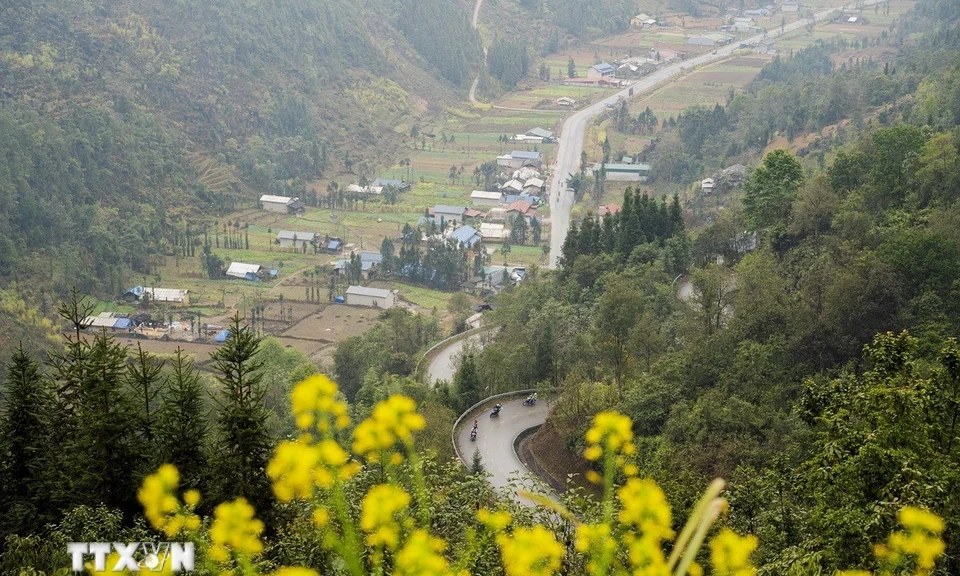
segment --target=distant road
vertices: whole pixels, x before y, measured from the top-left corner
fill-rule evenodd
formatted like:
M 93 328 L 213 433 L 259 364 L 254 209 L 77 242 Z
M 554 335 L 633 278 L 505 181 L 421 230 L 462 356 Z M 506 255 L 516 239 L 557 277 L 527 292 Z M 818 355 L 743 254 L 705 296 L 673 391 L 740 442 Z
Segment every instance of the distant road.
M 567 118 L 561 126 L 555 161 L 549 189 L 551 229 L 551 247 L 549 267 L 556 268 L 570 223 L 570 214 L 573 204 L 573 195 L 566 193 L 566 182 L 571 175 L 579 171 L 580 157 L 587 128 L 591 120 L 606 110 L 606 105 L 615 103 L 620 98 L 634 98 L 651 91 L 670 80 L 693 68 L 727 57 L 737 50 L 740 43 L 758 42 L 766 38 L 774 38 L 801 28 L 810 23 L 810 19 L 802 19 L 785 26 L 782 31 L 777 29 L 717 48 L 714 52 L 664 67 L 611 96 L 579 111 Z M 844 8 L 835 8 L 815 14 L 813 21 L 823 21 Z M 865 5 L 875 5 L 878 0 L 869 0 Z M 628 94 L 633 88 L 633 95 Z
M 472 17 L 472 28 L 477 31 L 478 27 L 479 15 L 483 0 L 476 0 Z M 481 71 L 472 83 L 468 96 L 471 103 L 475 105 L 479 103 L 478 102 L 475 97 L 478 85 L 482 71 Z M 483 65 L 486 66 L 487 48 L 483 46 L 484 60 Z
M 427 378 L 428 384 L 432 387 L 437 380 L 444 380 L 448 382 L 452 382 L 456 369 L 455 361 L 462 349 L 470 343 L 482 346 L 482 338 L 484 335 L 484 331 L 478 331 L 478 332 L 464 338 L 457 340 L 438 350 L 436 354 L 427 367 Z

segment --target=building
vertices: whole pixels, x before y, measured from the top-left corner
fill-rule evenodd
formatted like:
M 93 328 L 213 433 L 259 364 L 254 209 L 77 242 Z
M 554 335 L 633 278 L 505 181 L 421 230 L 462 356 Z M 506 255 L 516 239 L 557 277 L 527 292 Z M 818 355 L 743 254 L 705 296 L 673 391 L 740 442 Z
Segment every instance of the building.
M 744 16 L 753 18 L 768 17 L 772 15 L 772 11 L 767 7 L 762 8 L 746 10 L 743 12 Z
M 335 253 L 340 251 L 343 245 L 342 240 L 338 237 L 329 237 L 326 241 L 325 250 L 330 253 Z
M 466 219 L 476 218 L 480 218 L 484 215 L 480 210 L 474 209 L 466 209 L 463 214 L 463 218 Z
M 555 100 L 555 104 L 559 106 L 572 106 L 577 102 L 573 98 L 565 97 L 560 97 Z
M 722 170 L 721 174 L 731 185 L 739 185 L 742 181 L 746 174 L 747 168 L 741 164 L 736 164 Z
M 538 195 L 542 193 L 544 188 L 545 184 L 544 180 L 540 178 L 530 178 L 524 182 L 523 188 L 523 192 L 529 194 L 534 195 Z
M 470 226 L 461 226 L 448 235 L 448 240 L 456 244 L 460 244 L 467 248 L 472 248 L 482 239 L 481 235 L 477 230 Z
M 486 222 L 480 225 L 480 233 L 484 241 L 493 242 L 501 242 L 510 235 L 503 224 L 488 223 Z
M 189 304 L 189 292 L 185 289 L 159 288 L 137 286 L 123 293 L 122 299 L 127 302 L 141 301 L 145 300 L 149 302 L 159 302 L 173 304 Z
M 587 71 L 587 79 L 600 78 L 613 78 L 615 74 L 615 70 L 613 66 L 607 63 L 602 63 L 591 66 Z
M 303 203 L 297 198 L 269 195 L 262 195 L 259 200 L 263 210 L 273 212 L 285 214 L 295 213 L 303 209 Z
M 651 17 L 645 13 L 642 13 L 632 18 L 631 17 L 630 25 L 636 27 L 640 27 L 644 26 L 647 21 L 651 20 Z
M 442 217 L 445 222 L 460 222 L 462 219 L 466 208 L 462 206 L 435 205 L 432 211 L 432 215 L 438 223 Z
M 712 193 L 715 188 L 715 180 L 712 178 L 706 178 L 701 181 L 701 190 L 706 194 Z
M 563 85 L 574 86 L 605 87 L 620 87 L 624 85 L 626 81 L 612 77 L 596 77 L 594 78 L 567 78 L 563 80 Z
M 371 185 L 372 187 L 387 188 L 392 188 L 400 192 L 406 192 L 410 190 L 412 186 L 411 183 L 402 180 L 392 179 L 376 178 Z
M 370 196 L 377 196 L 382 194 L 384 190 L 383 186 L 370 185 L 366 186 L 361 186 L 357 184 L 350 184 L 345 189 L 346 193 Z
M 276 242 L 282 247 L 295 247 L 299 250 L 301 250 L 316 246 L 318 235 L 311 232 L 281 231 L 277 233 Z
M 782 12 L 787 13 L 794 13 L 799 12 L 800 6 L 798 0 L 783 0 L 781 7 Z
M 615 181 L 645 181 L 649 175 L 650 169 L 650 165 L 642 163 L 637 163 L 633 164 L 607 164 L 603 166 L 606 180 Z M 598 176 L 601 170 L 601 164 L 596 164 L 593 168 L 594 175 Z
M 492 208 L 488 210 L 485 218 L 485 222 L 506 222 L 507 218 L 506 212 L 504 208 Z
M 517 200 L 506 207 L 505 212 L 508 218 L 512 218 L 518 216 L 522 217 L 529 222 L 531 218 L 536 215 L 536 208 L 533 207 L 530 202 L 522 200 Z
M 504 201 L 504 195 L 502 192 L 474 191 L 471 194 L 471 201 L 474 205 L 489 206 L 498 206 Z
M 500 186 L 500 191 L 507 195 L 514 194 L 518 194 L 524 191 L 524 183 L 517 179 L 513 179 Z
M 356 286 L 350 286 L 346 291 L 346 304 L 353 306 L 361 306 L 385 309 L 389 309 L 395 305 L 395 292 L 389 290 Z
M 754 51 L 760 54 L 775 54 L 777 51 L 774 45 L 776 40 L 769 38 L 761 40 Z
M 105 311 L 96 316 L 87 316 L 84 321 L 88 328 L 103 330 L 129 330 L 133 325 L 131 320 L 125 315 Z
M 510 154 L 497 157 L 497 162 L 498 166 L 507 167 L 518 169 L 527 166 L 532 166 L 538 169 L 542 164 L 542 153 L 533 151 L 512 151 Z
M 237 262 L 232 262 L 225 273 L 226 276 L 253 281 L 259 281 L 262 273 L 262 266 L 254 264 L 248 264 Z

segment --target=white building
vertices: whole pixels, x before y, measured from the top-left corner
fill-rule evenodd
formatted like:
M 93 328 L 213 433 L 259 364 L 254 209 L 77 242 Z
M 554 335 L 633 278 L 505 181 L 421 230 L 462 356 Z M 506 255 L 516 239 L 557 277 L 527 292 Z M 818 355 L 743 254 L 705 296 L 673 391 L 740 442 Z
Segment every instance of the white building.
M 437 205 L 433 207 L 433 218 L 439 223 L 440 219 L 443 218 L 445 222 L 459 222 L 463 219 L 463 215 L 467 208 L 460 206 Z
M 293 213 L 303 208 L 302 202 L 297 198 L 269 195 L 262 195 L 259 200 L 263 209 L 267 211 L 285 214 Z
M 395 305 L 395 292 L 388 290 L 364 287 L 360 286 L 350 286 L 346 291 L 346 305 L 371 307 L 383 309 L 389 309 Z
M 143 294 L 146 294 L 151 302 L 159 302 L 179 304 L 189 304 L 189 297 L 188 290 L 184 289 L 162 288 L 144 287 Z
M 480 233 L 484 241 L 501 242 L 509 235 L 509 231 L 505 229 L 504 224 L 498 224 L 486 222 L 480 225 Z
M 704 193 L 712 193 L 715 187 L 715 182 L 713 178 L 706 178 L 701 181 L 701 188 Z
M 318 237 L 316 233 L 308 232 L 284 231 L 280 231 L 277 235 L 277 240 L 281 247 L 291 247 L 296 246 L 296 248 L 301 249 L 315 245 Z
M 474 205 L 491 206 L 497 206 L 504 202 L 504 196 L 502 192 L 478 191 L 473 191 L 471 195 L 471 200 Z
M 248 264 L 237 262 L 232 262 L 225 273 L 225 275 L 236 278 L 251 280 L 259 279 L 259 275 L 262 269 L 262 266 L 255 264 Z

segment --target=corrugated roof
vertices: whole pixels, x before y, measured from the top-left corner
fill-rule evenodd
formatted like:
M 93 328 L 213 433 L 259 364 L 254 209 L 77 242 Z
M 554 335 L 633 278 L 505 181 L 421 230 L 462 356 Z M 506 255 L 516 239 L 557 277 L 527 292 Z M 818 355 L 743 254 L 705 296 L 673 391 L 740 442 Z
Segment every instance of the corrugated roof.
M 537 178 L 529 178 L 524 184 L 524 188 L 531 187 L 531 186 L 535 187 L 540 188 L 544 185 L 544 180 Z
M 269 195 L 264 194 L 260 198 L 260 203 L 273 203 L 292 204 L 296 199 L 294 198 L 281 196 Z
M 454 241 L 464 244 L 468 246 L 472 246 L 480 240 L 480 236 L 476 229 L 470 226 L 462 226 L 450 234 L 448 238 Z
M 247 274 L 257 274 L 262 267 L 256 264 L 248 264 L 236 262 L 232 262 L 227 271 L 226 270 L 226 275 L 240 278 L 245 278 Z
M 366 287 L 358 286 L 350 286 L 346 291 L 346 295 L 356 295 L 383 298 L 389 297 L 391 293 L 389 290 Z
M 538 160 L 542 158 L 542 154 L 540 152 L 532 151 L 512 151 L 510 155 L 512 158 L 527 159 L 536 159 Z
M 437 205 L 433 208 L 434 214 L 438 213 L 462 215 L 466 208 L 461 206 Z
M 362 252 L 360 256 L 362 262 L 382 263 L 383 258 L 382 254 L 378 253 L 370 252 Z
M 591 66 L 591 67 L 601 73 L 613 72 L 614 70 L 613 66 L 607 63 L 602 63 Z
M 473 191 L 471 195 L 472 200 L 473 199 L 498 200 L 502 199 L 502 192 L 480 191 Z
M 310 232 L 284 231 L 286 230 L 278 232 L 277 237 L 278 240 L 293 240 L 295 235 L 298 242 L 301 241 L 305 241 L 312 242 L 317 235 L 316 233 Z
M 186 297 L 188 290 L 184 289 L 156 288 L 148 287 L 142 290 L 149 295 L 151 300 L 159 302 L 182 302 Z
M 553 136 L 553 132 L 539 128 L 534 128 L 525 133 L 528 136 L 543 138 L 550 138 Z

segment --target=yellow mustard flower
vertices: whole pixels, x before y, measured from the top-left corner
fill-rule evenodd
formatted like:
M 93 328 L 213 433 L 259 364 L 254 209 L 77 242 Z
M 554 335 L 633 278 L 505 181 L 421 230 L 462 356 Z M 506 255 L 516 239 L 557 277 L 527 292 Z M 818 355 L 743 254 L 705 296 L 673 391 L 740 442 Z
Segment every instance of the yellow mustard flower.
M 263 546 L 259 538 L 264 529 L 264 525 L 261 521 L 254 518 L 254 508 L 243 498 L 239 498 L 231 502 L 223 503 L 217 506 L 214 512 L 214 520 L 210 528 L 210 537 L 213 545 L 210 550 L 210 554 L 214 559 L 222 562 L 229 558 L 229 550 L 245 555 L 254 556 L 262 552 Z
M 716 576 L 755 576 L 757 571 L 751 564 L 749 558 L 758 545 L 758 539 L 753 535 L 741 537 L 728 528 L 724 528 L 710 541 L 711 561 Z
M 635 466 L 629 464 L 624 457 L 633 455 L 636 451 L 633 441 L 632 423 L 628 417 L 615 412 L 601 412 L 595 415 L 593 425 L 586 434 L 587 447 L 584 452 L 584 457 L 589 460 L 594 461 L 600 460 L 604 453 L 617 455 L 616 463 L 619 468 L 626 470 L 635 470 Z
M 660 540 L 670 539 L 674 536 L 671 527 L 671 511 L 664 492 L 653 480 L 630 478 L 617 492 L 621 508 L 619 515 L 620 522 L 637 529 L 644 535 Z
M 514 530 L 512 535 L 499 534 L 496 540 L 500 547 L 504 570 L 508 576 L 549 576 L 556 572 L 560 567 L 564 551 L 563 546 L 556 541 L 553 533 L 542 526 L 536 525 L 531 528 L 518 528 Z
M 923 509 L 912 507 L 904 507 L 898 513 L 898 519 L 905 530 L 895 532 L 890 535 L 886 546 L 880 545 L 875 546 L 875 556 L 886 563 L 896 566 L 911 558 L 916 562 L 918 576 L 931 573 L 938 557 L 945 553 L 945 545 L 940 535 L 944 528 L 944 522 L 940 517 Z
M 405 544 L 397 554 L 393 576 L 447 576 L 450 572 L 448 563 L 443 555 L 446 545 L 443 540 L 432 536 L 426 531 L 421 529 L 413 532 Z
M 308 499 L 312 497 L 315 486 L 314 479 L 314 470 L 317 466 L 320 458 L 320 454 L 316 447 L 309 443 L 302 437 L 299 441 L 284 441 L 279 444 L 267 466 L 266 471 L 267 476 L 272 480 L 274 493 L 280 501 L 289 502 L 295 498 Z
M 374 408 L 371 416 L 359 424 L 354 431 L 353 451 L 364 456 L 370 461 L 377 461 L 383 453 L 392 449 L 399 443 L 412 447 L 413 439 L 413 432 L 421 430 L 425 427 L 426 423 L 423 417 L 415 412 L 416 406 L 413 400 L 405 396 L 393 395 L 385 401 L 378 403 Z
M 919 508 L 908 506 L 904 506 L 898 513 L 898 519 L 902 526 L 908 529 L 914 529 L 926 531 L 935 534 L 943 533 L 945 525 L 943 519 L 931 512 Z
M 399 545 L 400 527 L 394 516 L 409 505 L 411 499 L 409 495 L 399 487 L 391 485 L 378 485 L 371 488 L 363 499 L 361 511 L 361 529 L 367 534 L 366 541 L 368 545 L 372 547 L 382 545 L 388 549 L 393 550 Z
M 281 567 L 271 575 L 274 576 L 320 576 L 319 573 L 311 569 L 299 567 Z
M 628 558 L 634 574 L 646 576 L 669 576 L 670 571 L 663 553 L 661 542 L 658 538 L 647 534 L 638 537 L 633 534 L 629 534 L 624 538 L 628 553 Z
M 316 426 L 321 433 L 326 434 L 334 428 L 343 430 L 348 427 L 350 423 L 346 403 L 337 399 L 337 387 L 335 383 L 324 375 L 314 375 L 297 384 L 291 392 L 291 408 L 298 427 L 303 430 Z
M 575 545 L 577 551 L 585 555 L 587 559 L 586 567 L 588 574 L 598 574 L 603 571 L 604 567 L 615 552 L 617 547 L 610 525 L 602 523 L 600 524 L 582 524 L 577 527 Z M 601 562 L 602 557 L 608 559 Z
M 137 493 L 138 501 L 143 505 L 147 519 L 154 528 L 162 531 L 171 538 L 185 528 L 189 530 L 196 530 L 200 525 L 199 517 L 191 513 L 191 509 L 199 502 L 199 493 L 195 490 L 190 490 L 185 493 L 186 506 L 180 504 L 175 495 L 180 478 L 176 467 L 170 464 L 164 464 L 153 474 L 147 476 Z
M 508 511 L 500 511 L 492 512 L 488 509 L 482 507 L 477 513 L 477 519 L 482 523 L 494 530 L 496 532 L 501 532 L 509 525 L 512 519 Z
M 330 516 L 329 511 L 325 508 L 319 507 L 313 511 L 313 516 L 312 514 L 314 524 L 318 527 L 322 527 L 326 526 L 329 522 Z

